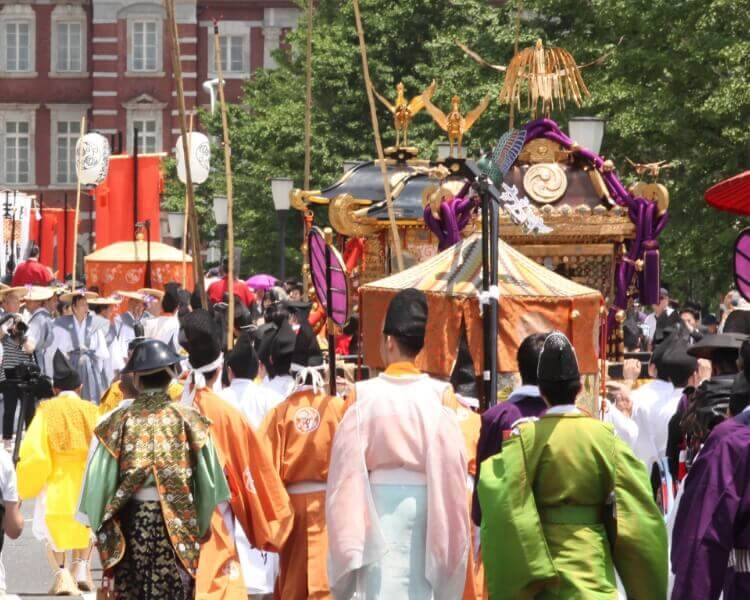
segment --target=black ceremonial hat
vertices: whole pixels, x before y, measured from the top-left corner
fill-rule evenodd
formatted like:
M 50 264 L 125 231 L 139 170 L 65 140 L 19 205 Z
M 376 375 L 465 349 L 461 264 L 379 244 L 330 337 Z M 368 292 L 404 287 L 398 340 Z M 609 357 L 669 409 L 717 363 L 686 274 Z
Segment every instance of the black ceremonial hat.
M 750 403 L 750 384 L 745 373 L 739 373 L 736 377 L 730 392 L 729 405 L 729 410 L 733 415 L 737 415 L 743 411 Z
M 307 321 L 303 321 L 297 333 L 294 349 L 292 356 L 292 364 L 298 365 L 302 367 L 316 367 L 323 364 L 323 356 L 316 337 L 310 325 Z
M 238 339 L 232 350 L 227 353 L 226 358 L 226 364 L 236 372 L 246 369 L 249 365 L 251 371 L 257 373 L 258 367 L 258 357 L 249 336 L 241 335 Z
M 77 389 L 81 384 L 80 376 L 72 367 L 65 355 L 58 349 L 53 358 L 53 384 L 55 388 L 68 391 Z
M 287 320 L 284 320 L 276 331 L 271 341 L 270 352 L 271 360 L 274 365 L 284 364 L 288 360 L 290 360 L 294 351 L 297 337 L 291 326 Z
M 669 336 L 662 344 L 665 346 L 661 361 L 661 369 L 668 378 L 673 381 L 680 381 L 690 376 L 697 369 L 697 358 L 688 354 L 689 344 L 689 338 L 678 331 Z
M 539 381 L 549 382 L 570 381 L 580 379 L 580 373 L 575 350 L 566 336 L 562 332 L 554 331 L 546 337 L 540 354 L 537 373 Z
M 221 352 L 221 344 L 222 336 L 217 324 L 212 315 L 207 310 L 197 309 L 185 315 L 180 324 L 181 332 L 180 343 L 188 353 L 190 363 L 195 369 L 213 362 L 217 359 Z
M 382 333 L 399 338 L 424 338 L 428 314 L 428 308 L 426 296 L 422 291 L 412 288 L 408 288 L 397 293 L 391 300 L 388 307 Z

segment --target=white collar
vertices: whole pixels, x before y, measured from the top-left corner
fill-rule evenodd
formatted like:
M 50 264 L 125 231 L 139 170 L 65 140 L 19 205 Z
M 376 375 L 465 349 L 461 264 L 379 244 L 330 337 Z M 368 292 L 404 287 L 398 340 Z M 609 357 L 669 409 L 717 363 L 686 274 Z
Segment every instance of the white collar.
M 558 405 L 550 407 L 546 410 L 545 415 L 552 415 L 575 414 L 583 414 L 574 404 L 567 404 L 565 405 Z
M 79 395 L 74 391 L 72 390 L 65 390 L 60 392 L 57 396 L 58 397 L 67 397 L 76 398 L 80 399 Z
M 509 396 L 507 401 L 511 402 L 524 397 L 541 397 L 538 385 L 534 385 L 526 384 L 527 385 L 522 385 L 514 390 Z
M 466 396 L 456 393 L 455 395 L 458 402 L 463 406 L 467 408 L 474 409 L 478 409 L 480 405 L 479 400 L 476 398 Z

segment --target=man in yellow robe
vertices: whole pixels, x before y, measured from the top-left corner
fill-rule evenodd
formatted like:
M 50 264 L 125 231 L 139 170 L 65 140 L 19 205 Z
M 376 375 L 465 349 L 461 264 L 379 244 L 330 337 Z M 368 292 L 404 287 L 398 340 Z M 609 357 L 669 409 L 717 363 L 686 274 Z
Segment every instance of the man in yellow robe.
M 25 500 L 38 497 L 34 518 L 34 534 L 47 542 L 51 557 L 57 569 L 51 591 L 53 595 L 77 594 L 81 591 L 93 591 L 88 561 L 91 551 L 91 531 L 74 519 L 85 469 L 88 449 L 99 414 L 97 406 L 80 398 L 81 382 L 79 376 L 59 349 L 53 358 L 54 376 L 53 382 L 55 397 L 40 404 L 22 442 L 17 470 L 20 497 Z M 72 573 L 66 567 L 65 553 L 72 549 Z

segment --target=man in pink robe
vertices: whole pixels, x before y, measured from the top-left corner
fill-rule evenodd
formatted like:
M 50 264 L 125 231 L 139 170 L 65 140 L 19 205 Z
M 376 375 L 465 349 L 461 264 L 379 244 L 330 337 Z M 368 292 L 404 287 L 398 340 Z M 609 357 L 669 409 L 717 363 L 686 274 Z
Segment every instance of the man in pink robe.
M 383 330 L 383 343 L 386 371 L 376 378 L 356 385 L 353 404 L 346 413 L 334 438 L 327 486 L 326 507 L 329 541 L 328 579 L 333 598 L 396 598 L 454 600 L 463 594 L 470 540 L 470 529 L 467 507 L 467 465 L 462 434 L 453 411 L 443 406 L 444 395 L 453 393 L 450 384 L 435 380 L 420 372 L 413 364 L 423 344 L 428 305 L 424 293 L 408 288 L 395 296 L 388 309 Z

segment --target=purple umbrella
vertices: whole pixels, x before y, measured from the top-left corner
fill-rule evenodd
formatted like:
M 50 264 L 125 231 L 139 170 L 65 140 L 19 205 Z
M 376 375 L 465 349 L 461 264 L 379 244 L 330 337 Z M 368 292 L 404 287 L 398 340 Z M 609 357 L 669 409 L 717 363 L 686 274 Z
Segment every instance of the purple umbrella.
M 273 276 L 266 274 L 256 274 L 246 280 L 246 285 L 250 287 L 254 290 L 267 290 L 276 285 L 278 280 Z

